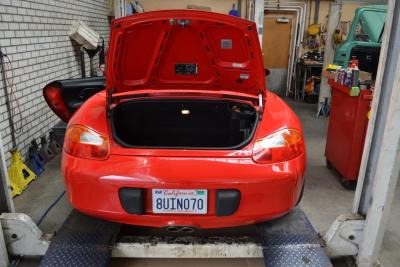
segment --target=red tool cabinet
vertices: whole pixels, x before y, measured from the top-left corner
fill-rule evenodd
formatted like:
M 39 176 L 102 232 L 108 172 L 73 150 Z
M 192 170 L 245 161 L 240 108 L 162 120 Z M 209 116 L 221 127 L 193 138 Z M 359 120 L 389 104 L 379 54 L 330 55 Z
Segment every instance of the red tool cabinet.
M 338 171 L 342 178 L 342 184 L 347 187 L 354 183 L 357 179 L 362 155 L 365 138 L 368 122 L 368 115 L 372 98 L 372 91 L 368 89 L 366 90 L 361 90 L 359 96 L 350 96 L 350 89 L 331 80 L 329 83 L 331 86 L 332 97 L 328 131 L 325 152 L 328 167 L 332 167 Z

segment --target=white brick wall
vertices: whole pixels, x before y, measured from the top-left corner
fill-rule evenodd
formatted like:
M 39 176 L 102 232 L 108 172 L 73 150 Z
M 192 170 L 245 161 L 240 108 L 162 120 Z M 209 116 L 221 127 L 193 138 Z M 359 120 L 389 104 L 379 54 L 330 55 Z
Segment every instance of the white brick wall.
M 32 139 L 48 133 L 50 128 L 59 120 L 47 106 L 42 96 L 42 89 L 48 82 L 58 79 L 80 77 L 79 46 L 68 37 L 68 31 L 74 20 L 82 20 L 104 38 L 107 47 L 109 34 L 109 0 L 0 0 L 0 46 L 3 52 L 8 55 L 13 63 L 14 71 L 14 83 L 16 87 L 16 96 L 19 102 L 23 116 L 23 132 L 17 135 L 17 144 L 24 156 Z M 3 90 L 3 82 L 0 75 L 0 127 L 5 151 L 9 151 L 12 145 Z M 89 60 L 86 56 L 86 70 L 88 76 L 89 70 Z M 14 121 L 19 124 L 19 117 L 15 116 Z M 9 158 L 9 153 L 5 156 Z

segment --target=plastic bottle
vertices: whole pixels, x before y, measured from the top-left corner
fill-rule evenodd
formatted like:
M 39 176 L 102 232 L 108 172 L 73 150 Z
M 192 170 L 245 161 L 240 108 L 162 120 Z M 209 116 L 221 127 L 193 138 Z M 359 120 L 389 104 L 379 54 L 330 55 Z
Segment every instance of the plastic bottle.
M 352 84 L 351 86 L 353 87 L 358 86 L 359 80 L 360 71 L 359 71 L 358 67 L 356 67 L 352 69 Z
M 345 80 L 344 85 L 347 87 L 351 87 L 352 85 L 352 71 L 351 69 L 347 69 L 345 73 Z
M 356 56 L 352 56 L 352 58 L 349 62 L 348 67 L 351 68 L 358 68 L 358 64 L 359 64 L 358 60 Z

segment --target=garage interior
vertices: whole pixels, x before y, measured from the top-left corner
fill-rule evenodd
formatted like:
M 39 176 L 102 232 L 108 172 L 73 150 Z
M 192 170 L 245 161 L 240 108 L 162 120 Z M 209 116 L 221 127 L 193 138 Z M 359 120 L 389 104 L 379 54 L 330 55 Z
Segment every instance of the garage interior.
M 400 3 L 396 1 L 366 0 L 362 1 L 328 0 L 261 1 L 257 0 L 139 0 L 68 1 L 60 0 L 2 0 L 0 4 L 0 55 L 2 59 L 0 101 L 1 128 L 0 147 L 1 170 L 0 211 L 0 266 L 49 266 L 41 262 L 51 241 L 60 230 L 73 209 L 67 198 L 61 168 L 62 141 L 66 127 L 47 105 L 42 93 L 43 88 L 52 81 L 84 77 L 104 76 L 111 20 L 143 12 L 172 9 L 196 9 L 238 16 L 256 23 L 266 75 L 267 88 L 282 98 L 298 116 L 302 125 L 307 154 L 304 194 L 298 208 L 302 210 L 320 237 L 320 244 L 334 266 L 398 266 L 400 261 L 400 202 L 398 178 L 399 172 L 399 98 L 396 85 L 400 80 Z M 125 235 L 143 237 L 143 240 L 122 238 L 108 252 L 112 252 L 111 266 L 290 266 L 269 263 L 261 251 L 259 227 L 250 225 L 235 228 L 206 230 L 191 234 L 197 238 L 219 236 L 218 243 L 200 244 L 197 252 L 188 252 L 188 242 L 156 246 L 154 237 L 166 236 L 165 230 L 131 226 L 122 228 Z M 38 240 L 13 238 L 9 228 L 33 233 L 36 225 L 44 235 Z M 79 27 L 95 32 L 97 46 L 88 49 L 87 41 L 79 38 Z M 25 170 L 23 174 L 26 185 L 12 185 L 14 174 L 11 167 Z M 227 146 L 226 137 L 208 133 L 218 146 Z M 292 266 L 325 266 L 304 259 Z M 198 147 L 204 145 L 200 140 L 206 133 L 192 133 Z M 123 129 L 142 138 L 149 133 Z M 22 214 L 29 216 L 34 226 L 26 223 L 27 219 Z M 207 127 L 224 126 L 219 121 Z M 150 138 L 151 142 L 170 142 L 171 140 L 156 140 Z M 156 248 L 147 250 L 142 248 L 150 245 Z M 214 247 L 216 254 L 210 252 Z

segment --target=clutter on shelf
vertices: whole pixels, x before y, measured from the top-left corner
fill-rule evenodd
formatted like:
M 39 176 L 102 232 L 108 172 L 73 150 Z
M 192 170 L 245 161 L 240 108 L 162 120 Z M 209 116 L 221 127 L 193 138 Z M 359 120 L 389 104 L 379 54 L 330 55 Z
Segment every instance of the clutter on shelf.
M 324 51 L 321 52 L 317 50 L 312 50 L 314 51 L 309 51 L 303 54 L 302 59 L 306 61 L 307 60 L 317 61 L 322 63 L 324 59 Z
M 326 70 L 322 72 L 324 76 L 340 85 L 351 88 L 356 88 L 359 90 L 371 89 L 373 84 L 372 78 L 372 74 L 368 72 L 362 71 L 359 69 L 358 60 L 356 57 L 352 57 L 352 58 L 349 62 L 348 66 L 344 68 L 344 67 L 337 65 L 330 64 Z

